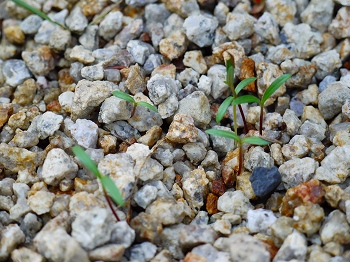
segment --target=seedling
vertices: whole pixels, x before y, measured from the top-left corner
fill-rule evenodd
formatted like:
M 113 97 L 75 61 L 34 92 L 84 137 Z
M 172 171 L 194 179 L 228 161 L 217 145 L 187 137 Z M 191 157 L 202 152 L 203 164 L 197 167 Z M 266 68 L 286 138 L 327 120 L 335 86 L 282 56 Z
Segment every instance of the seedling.
M 50 17 L 41 11 L 27 3 L 21 0 L 12 0 L 14 3 L 23 8 L 39 16 L 45 20 L 46 20 L 61 27 L 66 30 L 70 30 L 65 26 L 63 25 L 62 24 L 52 20 Z
M 207 134 L 219 136 L 232 139 L 236 141 L 238 145 L 239 149 L 239 162 L 238 175 L 240 175 L 242 171 L 243 161 L 243 143 L 245 143 L 253 145 L 258 145 L 262 146 L 270 144 L 270 142 L 260 137 L 253 136 L 244 138 L 242 139 L 236 134 L 232 132 L 223 130 L 214 129 L 210 129 L 205 131 Z
M 241 114 L 243 120 L 245 132 L 247 133 L 248 132 L 248 128 L 247 124 L 241 104 L 233 104 L 232 102 L 236 99 L 237 99 L 239 93 L 243 88 L 256 80 L 256 78 L 254 77 L 245 79 L 238 84 L 236 88 L 234 86 L 234 68 L 230 59 L 226 63 L 226 68 L 227 72 L 226 79 L 225 83 L 229 86 L 233 95 L 226 98 L 221 105 L 218 110 L 218 112 L 216 118 L 216 122 L 218 122 L 219 123 L 222 119 L 226 111 L 231 104 L 233 105 L 234 128 L 235 133 L 238 134 L 237 131 L 238 127 L 237 118 L 236 105 L 238 105 L 239 110 Z
M 133 97 L 128 94 L 125 93 L 121 91 L 116 91 L 118 90 L 114 91 L 113 90 L 113 95 L 119 98 L 129 102 L 133 103 L 134 106 L 133 109 L 131 116 L 131 118 L 134 114 L 137 106 L 142 106 L 147 108 L 157 113 L 159 113 L 158 112 L 157 108 L 150 104 L 146 102 L 140 101 L 135 101 Z
M 261 109 L 260 112 L 260 120 L 259 133 L 261 137 L 262 135 L 263 115 L 263 113 L 264 105 L 268 98 L 270 98 L 275 92 L 279 88 L 293 75 L 289 74 L 284 74 L 273 81 L 271 85 L 266 89 L 261 100 L 258 98 L 252 95 L 247 95 L 241 96 L 237 98 L 232 101 L 232 104 L 237 105 L 239 105 L 245 103 L 257 103 L 259 104 Z
M 105 197 L 109 206 L 112 211 L 113 215 L 116 217 L 117 221 L 121 221 L 113 208 L 110 198 L 111 197 L 114 202 L 118 205 L 124 207 L 125 203 L 121 195 L 119 190 L 110 177 L 101 175 L 96 165 L 87 153 L 79 146 L 75 146 L 71 149 L 75 155 L 89 171 L 95 175 L 100 181 L 104 191 Z

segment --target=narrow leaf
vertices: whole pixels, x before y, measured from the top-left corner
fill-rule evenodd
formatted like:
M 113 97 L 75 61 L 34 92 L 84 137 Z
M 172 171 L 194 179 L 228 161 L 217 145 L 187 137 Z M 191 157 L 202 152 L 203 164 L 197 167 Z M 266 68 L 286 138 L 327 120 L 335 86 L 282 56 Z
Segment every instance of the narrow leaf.
M 226 111 L 232 102 L 234 97 L 230 96 L 226 98 L 220 106 L 217 113 L 216 118 L 216 122 L 218 123 L 223 119 L 223 115 L 224 116 Z
M 254 77 L 250 78 L 249 78 L 242 80 L 236 87 L 235 89 L 237 96 L 241 90 L 248 85 L 256 80 L 256 78 Z
M 109 196 L 113 199 L 114 202 L 120 206 L 124 206 L 125 204 L 125 203 L 119 190 L 112 179 L 108 176 L 102 176 L 100 179 L 101 183 L 103 187 L 107 192 Z
M 116 90 L 112 92 L 115 97 L 116 95 L 116 97 L 124 100 L 135 104 L 136 103 L 133 97 L 128 94 L 125 93 L 121 91 Z
M 214 129 L 210 129 L 205 131 L 207 134 L 212 135 L 228 138 L 233 139 L 239 142 L 241 142 L 241 138 L 239 136 L 232 132 L 223 130 Z
M 231 60 L 227 60 L 226 63 L 226 69 L 227 73 L 226 78 L 226 83 L 231 89 L 234 85 L 234 68 Z
M 60 26 L 61 27 L 67 30 L 69 30 L 67 27 L 55 21 L 54 21 L 47 15 L 38 9 L 21 0 L 12 0 L 14 3 L 23 8 L 33 13 L 50 22 Z
M 150 104 L 146 102 L 140 101 L 136 103 L 136 104 L 147 108 L 157 113 L 158 113 L 158 112 L 157 108 Z
M 244 143 L 246 143 L 254 145 L 266 145 L 270 144 L 270 142 L 265 140 L 264 139 L 260 137 L 252 136 L 253 137 L 249 137 L 242 139 L 243 144 Z
M 102 177 L 99 171 L 98 170 L 96 165 L 87 153 L 79 146 L 74 146 L 72 149 L 72 150 L 75 155 L 89 171 L 91 171 L 97 178 L 101 178 Z
M 275 91 L 287 81 L 292 75 L 290 74 L 285 74 L 273 81 L 273 82 L 265 91 L 263 96 L 261 100 L 261 104 L 263 107 L 267 99 L 271 97 Z
M 238 105 L 246 103 L 259 103 L 260 105 L 260 100 L 256 97 L 252 95 L 246 95 L 238 97 L 232 101 L 233 106 L 234 105 Z

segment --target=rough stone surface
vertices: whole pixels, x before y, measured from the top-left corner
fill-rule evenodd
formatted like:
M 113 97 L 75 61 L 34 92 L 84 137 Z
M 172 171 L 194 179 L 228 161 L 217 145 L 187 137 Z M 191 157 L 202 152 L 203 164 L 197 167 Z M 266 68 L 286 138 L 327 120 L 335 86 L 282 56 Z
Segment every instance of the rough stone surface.
M 251 176 L 250 177 L 250 181 L 255 194 L 259 197 L 266 197 L 270 195 L 278 186 L 281 182 L 281 175 L 279 172 L 277 167 L 274 166 L 270 168 L 264 167 L 258 167 L 254 168 L 254 169 Z

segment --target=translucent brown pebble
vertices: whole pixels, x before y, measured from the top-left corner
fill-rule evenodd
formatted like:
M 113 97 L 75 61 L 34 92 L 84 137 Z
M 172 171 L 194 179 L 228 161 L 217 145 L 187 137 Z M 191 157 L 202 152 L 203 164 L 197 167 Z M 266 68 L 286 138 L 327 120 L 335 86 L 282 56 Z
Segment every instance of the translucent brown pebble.
M 247 78 L 254 77 L 255 75 L 255 61 L 250 58 L 245 57 L 242 62 L 240 76 L 239 75 L 240 80 L 243 80 Z M 255 82 L 252 82 L 252 83 L 245 87 L 244 90 L 246 90 L 250 92 L 256 92 L 256 87 Z
M 324 201 L 324 197 L 325 193 L 324 186 L 316 179 L 312 179 L 288 190 L 282 200 L 282 204 L 280 209 L 280 213 L 285 216 L 293 216 L 294 212 L 294 208 L 299 207 L 297 206 L 303 205 L 321 203 Z
M 226 191 L 226 188 L 224 183 L 222 179 L 218 180 L 216 180 L 212 182 L 212 193 L 217 195 L 219 196 L 223 195 Z
M 52 101 L 48 104 L 46 109 L 48 110 L 46 111 L 51 111 L 57 113 L 59 113 L 60 112 L 62 108 L 58 100 L 53 100 L 55 101 Z
M 3 103 L 5 104 L 0 104 L 0 128 L 5 124 L 6 124 L 9 118 L 13 112 L 13 105 L 11 104 L 7 104 Z
M 207 197 L 206 206 L 207 211 L 209 215 L 215 214 L 219 212 L 218 208 L 217 210 L 217 205 L 218 197 L 215 195 L 211 193 L 209 193 Z
M 141 240 L 153 241 L 162 231 L 162 224 L 154 218 L 151 214 L 141 213 L 140 214 L 131 220 L 130 225 L 135 231 L 136 235 L 136 239 Z
M 75 87 L 74 81 L 69 72 L 69 70 L 68 68 L 64 68 L 58 72 L 58 78 L 59 88 L 60 88 L 62 92 L 70 91 L 74 91 L 74 87 Z
M 234 183 L 236 182 L 236 178 L 238 170 L 238 165 L 239 149 L 236 149 L 236 150 L 228 152 L 226 156 L 222 162 L 221 174 L 223 179 L 224 184 L 228 187 L 233 187 Z M 237 160 L 234 166 L 230 163 L 234 161 L 235 160 L 232 159 L 237 158 Z

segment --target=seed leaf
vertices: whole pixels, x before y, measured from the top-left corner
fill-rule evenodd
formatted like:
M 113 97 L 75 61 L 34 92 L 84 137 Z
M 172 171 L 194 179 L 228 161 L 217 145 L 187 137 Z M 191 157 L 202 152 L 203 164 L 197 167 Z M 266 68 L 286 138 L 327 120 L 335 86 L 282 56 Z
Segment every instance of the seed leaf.
M 158 113 L 158 112 L 157 108 L 150 104 L 146 102 L 140 101 L 136 103 L 138 104 L 136 105 L 139 105 L 147 108 L 157 113 Z
M 235 89 L 237 96 L 241 90 L 248 85 L 256 80 L 256 78 L 254 77 L 250 78 L 249 78 L 242 80 L 236 87 Z
M 285 74 L 273 81 L 273 82 L 265 91 L 263 96 L 261 100 L 261 106 L 265 106 L 264 105 L 267 99 L 271 97 L 275 91 L 289 79 L 292 75 L 290 74 Z
M 74 146 L 72 149 L 72 150 L 75 155 L 89 171 L 91 171 L 97 178 L 101 178 L 102 176 L 98 170 L 96 165 L 87 153 L 79 146 Z
M 231 60 L 227 60 L 226 63 L 226 69 L 227 71 L 226 80 L 225 82 L 230 88 L 233 87 L 234 77 L 234 68 Z
M 108 193 L 108 195 L 112 198 L 114 202 L 120 206 L 124 206 L 125 204 L 125 203 L 119 190 L 112 179 L 108 176 L 102 176 L 100 179 L 101 183 L 103 187 Z
M 216 122 L 218 123 L 222 120 L 224 116 L 226 111 L 232 102 L 234 97 L 230 96 L 226 98 L 220 106 L 217 113 L 216 118 Z
M 241 142 L 241 138 L 237 135 L 234 133 L 230 131 L 221 130 L 215 129 L 210 129 L 205 131 L 207 134 L 212 135 L 228 138 L 233 139 L 239 142 Z
M 238 97 L 232 101 L 233 106 L 234 105 L 237 105 L 247 103 L 259 103 L 260 105 L 260 100 L 256 97 L 252 95 L 246 95 Z
M 133 97 L 128 94 L 125 93 L 121 91 L 115 90 L 114 92 L 113 90 L 113 95 L 116 97 L 124 100 L 135 104 L 136 103 Z
M 243 144 L 244 143 L 246 143 L 254 145 L 266 145 L 270 144 L 270 142 L 265 140 L 264 139 L 260 137 L 252 136 L 253 137 L 249 137 L 242 139 Z
M 36 8 L 21 0 L 12 0 L 14 3 L 23 8 L 33 13 L 50 22 L 60 26 L 61 27 L 67 30 L 69 30 L 67 27 L 57 22 L 52 20 L 49 16 L 44 13 Z

